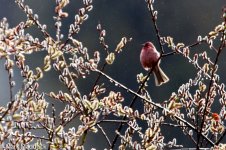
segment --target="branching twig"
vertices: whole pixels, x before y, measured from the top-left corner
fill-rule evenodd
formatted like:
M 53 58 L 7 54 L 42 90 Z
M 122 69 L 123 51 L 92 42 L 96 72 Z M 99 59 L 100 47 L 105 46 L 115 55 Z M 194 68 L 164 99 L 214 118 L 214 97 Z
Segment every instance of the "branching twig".
M 96 69 L 96 72 L 100 73 L 110 81 L 112 81 L 112 83 L 119 85 L 119 87 L 136 96 L 142 99 L 146 102 L 156 107 L 165 111 L 166 113 L 171 114 L 173 113 L 169 110 L 165 108 L 159 104 L 156 103 L 146 98 L 134 91 L 128 88 L 124 85 L 115 80 L 106 74 L 102 72 L 101 71 Z M 176 115 L 171 116 L 173 117 L 177 120 L 184 123 L 187 126 L 192 129 L 196 132 L 197 132 L 196 128 L 191 124 L 182 118 Z M 213 146 L 214 144 L 210 139 L 203 134 L 201 132 L 201 136 L 209 142 L 209 144 Z
M 134 105 L 135 101 L 139 96 L 137 95 L 136 94 L 138 94 L 139 94 L 141 90 L 144 86 L 147 81 L 148 81 L 148 79 L 152 73 L 155 67 L 157 65 L 161 58 L 161 55 L 160 57 L 157 62 L 157 63 L 153 65 L 154 67 L 152 67 L 145 78 L 143 82 L 137 91 L 138 92 L 135 92 L 133 93 L 134 95 L 134 96 L 129 106 L 130 107 L 132 107 Z M 116 142 L 118 137 L 119 137 L 119 133 L 118 135 L 117 133 L 112 142 L 111 148 L 113 148 Z M 119 127 L 117 129 L 118 132 L 120 132 L 122 128 L 122 123 L 120 123 Z M 123 119 L 124 121 L 126 118 L 126 116 L 124 116 Z M 125 89 L 129 89 L 127 88 L 123 85 Z M 119 84 L 115 83 L 117 84 L 115 85 L 121 85 Z M 130 93 L 132 90 L 131 91 L 128 90 Z M 134 93 L 137 93 L 135 94 Z
M 201 123 L 199 132 L 197 140 L 197 145 L 199 145 L 200 138 L 201 132 L 202 134 L 202 129 L 204 125 L 205 121 L 205 118 L 207 114 L 207 107 L 208 107 L 207 105 L 209 101 L 210 95 L 211 94 L 210 91 L 212 86 L 214 82 L 214 75 L 217 70 L 216 71 L 216 66 L 218 62 L 220 54 L 221 54 L 222 50 L 225 45 L 225 31 L 222 31 L 222 40 L 220 46 L 219 46 L 217 54 L 215 60 L 213 67 L 213 72 L 212 70 L 211 78 L 209 84 L 207 95 L 206 101 L 205 103 L 203 115 Z

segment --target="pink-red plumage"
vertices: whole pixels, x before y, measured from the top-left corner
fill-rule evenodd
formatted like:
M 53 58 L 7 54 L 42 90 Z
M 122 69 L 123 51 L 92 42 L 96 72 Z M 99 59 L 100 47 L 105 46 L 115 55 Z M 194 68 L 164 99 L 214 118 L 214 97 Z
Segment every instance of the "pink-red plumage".
M 154 67 L 153 71 L 155 78 L 155 82 L 157 86 L 161 86 L 160 85 L 169 81 L 169 79 L 162 70 L 159 65 L 160 63 L 160 59 L 159 61 L 160 55 L 160 54 L 156 49 L 152 42 L 147 42 L 143 44 L 143 47 L 140 54 L 140 61 L 142 65 L 145 70 L 150 70 L 155 64 L 155 69 Z

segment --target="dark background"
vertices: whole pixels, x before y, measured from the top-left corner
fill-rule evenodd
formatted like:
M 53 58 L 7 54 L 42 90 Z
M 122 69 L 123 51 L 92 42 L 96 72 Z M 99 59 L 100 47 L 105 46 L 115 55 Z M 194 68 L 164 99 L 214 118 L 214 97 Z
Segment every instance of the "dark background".
M 89 19 L 81 27 L 81 31 L 76 37 L 88 48 L 90 55 L 96 50 L 100 50 L 102 61 L 105 57 L 105 53 L 102 47 L 100 46 L 96 29 L 96 25 L 100 22 L 103 28 L 107 30 L 106 42 L 109 46 L 109 50 L 114 51 L 117 44 L 123 36 L 134 38 L 119 55 L 117 55 L 115 63 L 111 66 L 107 66 L 105 72 L 115 79 L 133 90 L 137 90 L 138 86 L 136 79 L 136 75 L 141 72 L 146 73 L 144 69 L 140 66 L 139 56 L 141 44 L 147 41 L 152 41 L 159 50 L 159 47 L 150 14 L 147 8 L 147 5 L 144 0 L 94 0 L 93 4 L 94 8 L 89 14 Z M 155 0 L 154 9 L 158 11 L 158 18 L 157 22 L 161 36 L 173 36 L 175 43 L 182 42 L 188 45 L 194 43 L 199 35 L 204 36 L 214 29 L 214 27 L 222 22 L 222 9 L 225 3 L 224 0 L 211 1 L 201 0 L 192 1 L 190 0 L 163 0 L 159 1 Z M 180 86 L 191 78 L 193 79 L 196 75 L 194 66 L 181 56 L 177 55 L 173 55 L 162 60 L 161 66 L 170 79 L 170 82 L 160 87 L 155 87 L 153 76 L 149 81 L 149 91 L 154 102 L 161 102 L 169 98 L 172 92 L 176 92 Z M 47 24 L 47 31 L 54 37 L 55 30 L 53 16 L 54 16 L 55 0 L 48 1 L 44 0 L 25 0 L 25 3 L 29 5 L 33 12 L 39 14 L 39 19 L 42 24 Z M 13 0 L 0 0 L 0 19 L 7 17 L 11 29 L 20 22 L 26 20 L 26 14 L 15 4 Z M 62 32 L 66 37 L 69 26 L 73 22 L 74 16 L 82 6 L 82 0 L 73 0 L 64 10 L 69 13 L 69 17 L 63 20 Z M 52 71 L 47 73 L 40 83 L 42 91 L 56 91 L 62 88 L 58 80 L 56 72 Z M 0 60 L 0 87 L 1 105 L 5 105 L 9 100 L 9 90 L 6 71 L 4 71 L 4 60 Z M 176 136 L 178 144 L 183 144 L 188 147 L 192 146 L 190 140 L 182 135 L 180 130 L 171 129 L 164 133 L 167 141 L 171 140 Z M 92 73 L 88 78 L 77 81 L 79 87 L 82 94 L 87 94 L 91 88 L 97 75 L 96 73 Z M 98 149 L 102 149 L 107 146 L 101 134 L 93 137 L 88 135 L 87 144 L 87 149 L 94 147 Z M 32 56 L 27 56 L 27 62 L 31 68 L 44 64 L 42 58 L 46 52 L 37 53 Z M 225 82 L 225 62 L 223 58 L 225 58 L 225 50 L 220 57 L 219 68 L 219 73 L 222 82 Z M 194 47 L 191 53 L 205 51 L 213 58 L 217 55 L 212 49 L 211 51 L 207 45 Z M 14 94 L 21 85 L 22 81 L 19 70 L 15 71 L 15 78 L 17 85 L 14 90 Z M 36 37 L 43 38 L 39 31 L 35 27 L 27 31 Z M 106 86 L 112 89 L 123 91 L 119 88 L 112 85 L 103 78 L 102 81 L 106 82 Z M 125 100 L 127 104 L 131 101 L 132 95 L 124 92 Z M 62 103 L 55 103 L 56 107 L 59 111 L 63 109 Z M 167 46 L 163 47 L 166 52 L 170 51 Z M 106 132 L 110 133 L 114 133 L 113 128 Z M 137 103 L 138 108 L 141 103 Z M 74 127 L 74 124 L 69 125 Z M 109 127 L 109 124 L 105 127 Z

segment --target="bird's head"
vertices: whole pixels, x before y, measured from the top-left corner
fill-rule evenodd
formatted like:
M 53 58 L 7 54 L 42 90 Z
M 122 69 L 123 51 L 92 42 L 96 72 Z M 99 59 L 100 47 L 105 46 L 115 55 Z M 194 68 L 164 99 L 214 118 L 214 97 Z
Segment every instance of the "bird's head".
M 148 41 L 149 42 L 146 42 L 142 44 L 143 46 L 143 47 L 147 48 L 151 47 L 154 48 L 154 46 L 152 42 Z

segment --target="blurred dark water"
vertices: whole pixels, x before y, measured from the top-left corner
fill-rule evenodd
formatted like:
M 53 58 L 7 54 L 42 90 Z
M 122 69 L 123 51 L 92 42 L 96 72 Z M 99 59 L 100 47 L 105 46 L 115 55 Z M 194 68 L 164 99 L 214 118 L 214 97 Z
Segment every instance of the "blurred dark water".
M 139 56 L 142 42 L 151 41 L 159 48 L 150 14 L 144 0 L 94 0 L 93 4 L 94 8 L 89 14 L 89 19 L 81 27 L 81 32 L 76 37 L 84 43 L 82 44 L 89 49 L 90 55 L 96 50 L 101 51 L 101 57 L 104 61 L 105 53 L 99 43 L 98 36 L 96 29 L 96 24 L 101 23 L 103 28 L 107 31 L 106 41 L 109 46 L 109 51 L 114 51 L 117 44 L 123 36 L 134 38 L 119 55 L 117 55 L 115 63 L 111 66 L 107 66 L 105 72 L 115 79 L 133 90 L 139 89 L 136 80 L 136 75 L 141 72 L 146 73 L 140 65 Z M 161 36 L 173 36 L 175 43 L 182 42 L 189 45 L 195 42 L 198 35 L 207 35 L 209 31 L 213 30 L 215 26 L 222 22 L 222 9 L 225 4 L 224 0 L 213 1 L 199 0 L 194 1 L 186 0 L 173 0 L 175 1 L 164 0 L 158 1 L 156 0 L 154 6 L 155 10 L 158 10 L 158 19 L 157 23 L 160 30 Z M 155 87 L 153 76 L 148 83 L 151 96 L 154 102 L 161 102 L 169 98 L 172 92 L 176 92 L 179 86 L 186 82 L 191 78 L 195 77 L 195 71 L 194 66 L 181 56 L 173 55 L 162 60 L 161 66 L 169 77 L 170 82 L 160 87 Z M 47 24 L 49 33 L 54 36 L 55 31 L 53 18 L 55 5 L 54 1 L 38 0 L 24 0 L 39 16 L 41 24 Z M 26 21 L 26 16 L 12 0 L 0 0 L 0 19 L 6 17 L 11 27 L 13 27 L 22 21 Z M 166 141 L 178 138 L 178 144 L 183 144 L 188 147 L 192 145 L 192 141 L 185 136 L 184 137 L 181 130 L 164 127 L 163 128 Z M 41 80 L 41 90 L 46 91 L 52 90 L 56 91 L 63 88 L 56 77 L 56 72 L 52 71 L 45 76 L 47 77 Z M 82 5 L 82 1 L 75 0 L 64 10 L 69 12 L 69 17 L 62 22 L 62 33 L 67 34 L 70 24 L 73 23 L 74 15 Z M 92 136 L 88 136 L 87 143 L 87 149 L 94 147 L 101 149 L 107 147 L 107 143 L 101 134 Z M 82 79 L 77 82 L 82 94 L 87 94 L 90 90 L 98 74 L 93 73 L 86 79 Z M 28 57 L 27 62 L 32 68 L 44 64 L 42 58 L 45 54 L 45 52 Z M 8 101 L 9 95 L 7 86 L 0 86 L 0 94 L 2 101 L 1 105 L 5 105 Z M 7 85 L 7 75 L 3 67 L 3 62 L 1 59 L 0 85 Z M 219 74 L 222 75 L 222 82 L 225 82 L 225 68 L 226 62 L 220 59 L 219 66 Z M 192 53 L 205 50 L 214 58 L 216 54 L 206 46 L 201 46 L 193 49 Z M 112 139 L 115 127 L 109 128 L 109 124 L 105 124 L 104 127 Z M 26 31 L 37 37 L 42 38 L 42 36 L 36 28 Z M 125 98 L 125 104 L 129 104 L 133 96 L 123 91 Z M 122 91 L 121 89 L 112 85 L 104 79 L 102 79 L 109 88 Z M 22 79 L 18 77 L 20 73 L 17 69 L 15 73 L 15 80 L 21 81 Z M 62 104 L 56 103 L 57 111 L 63 110 Z M 137 101 L 136 105 L 139 109 L 143 109 L 141 103 Z M 17 88 L 21 87 L 21 82 L 18 82 Z M 163 48 L 167 52 L 171 51 L 166 47 Z M 225 57 L 225 52 L 223 52 L 221 58 Z M 70 126 L 76 125 L 71 123 Z M 93 135 L 93 133 L 88 134 Z

